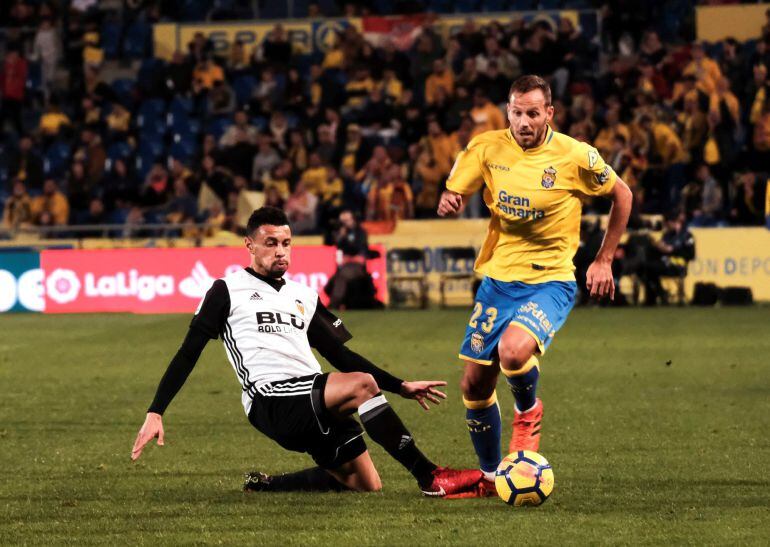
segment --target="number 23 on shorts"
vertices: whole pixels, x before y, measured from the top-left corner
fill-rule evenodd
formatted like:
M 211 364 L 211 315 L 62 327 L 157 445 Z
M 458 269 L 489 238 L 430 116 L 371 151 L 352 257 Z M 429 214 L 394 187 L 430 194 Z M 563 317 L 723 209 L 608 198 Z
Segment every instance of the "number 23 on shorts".
M 497 308 L 491 306 L 486 308 L 486 320 L 481 323 L 481 329 L 483 332 L 488 334 L 492 332 L 493 327 L 498 314 Z M 484 306 L 479 302 L 475 302 L 474 309 L 468 324 L 472 328 L 477 328 L 478 320 L 484 311 Z

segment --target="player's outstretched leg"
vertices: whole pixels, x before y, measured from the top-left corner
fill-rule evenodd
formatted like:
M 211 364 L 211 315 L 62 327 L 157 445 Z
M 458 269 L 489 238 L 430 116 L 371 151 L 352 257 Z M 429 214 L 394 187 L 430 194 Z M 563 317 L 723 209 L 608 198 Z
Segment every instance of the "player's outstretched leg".
M 536 391 L 539 374 L 539 361 L 534 354 L 537 349 L 537 343 L 527 331 L 515 325 L 511 325 L 507 328 L 500 341 L 498 348 L 500 359 L 500 367 L 512 391 L 515 401 L 515 412 L 512 435 L 508 451 L 527 450 L 537 451 L 539 446 L 543 408 L 542 401 L 536 397 Z
M 491 485 L 494 481 L 494 473 L 501 460 L 501 417 L 495 389 L 498 375 L 498 370 L 496 366 L 479 364 L 467 360 L 461 385 L 464 405 L 466 406 L 466 422 L 474 449 L 478 457 L 480 468 L 486 481 Z
M 330 373 L 324 392 L 324 401 L 328 411 L 345 416 L 357 411 L 367 434 L 414 476 L 424 494 L 438 496 L 455 493 L 472 486 L 479 480 L 479 473 L 472 470 L 459 471 L 438 467 L 418 449 L 412 436 L 380 391 L 374 378 L 370 374 L 354 372 L 356 373 Z
M 349 490 L 356 491 L 380 491 L 382 486 L 380 479 L 367 450 L 366 451 L 354 459 L 334 469 L 330 470 L 319 467 L 315 467 L 295 472 L 278 475 L 270 475 L 259 472 L 248 473 L 243 487 L 244 491 L 285 492 L 296 491 L 328 492 L 332 491 L 337 492 Z

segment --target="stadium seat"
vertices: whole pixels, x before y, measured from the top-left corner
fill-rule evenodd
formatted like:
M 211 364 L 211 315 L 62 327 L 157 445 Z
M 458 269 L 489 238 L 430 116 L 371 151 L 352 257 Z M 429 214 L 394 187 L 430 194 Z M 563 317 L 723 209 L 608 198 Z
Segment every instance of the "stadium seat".
M 195 140 L 189 138 L 185 138 L 180 135 L 174 135 L 174 142 L 170 149 L 170 155 L 183 161 L 186 161 L 192 158 L 196 153 L 198 148 Z
M 184 97 L 179 96 L 175 96 L 172 100 L 169 106 L 169 113 L 173 116 L 179 116 L 188 115 L 192 113 L 193 109 L 193 104 L 191 99 Z
M 142 102 L 139 108 L 137 118 L 137 126 L 140 130 L 142 134 L 146 134 L 163 135 L 166 131 L 166 127 L 165 104 L 163 100 L 159 99 L 149 99 Z
M 44 155 L 44 160 L 43 165 L 45 176 L 60 176 L 64 174 L 69 166 L 69 161 L 71 153 L 71 148 L 69 144 L 61 141 L 56 141 L 49 146 Z
M 100 34 L 101 46 L 107 59 L 117 59 L 119 55 L 119 41 L 121 32 L 121 28 L 119 24 L 115 22 L 108 21 L 101 24 L 101 32 Z
M 145 136 L 139 139 L 138 154 L 144 158 L 150 157 L 153 161 L 162 156 L 164 152 L 164 144 L 162 140 L 158 138 L 153 138 L 150 136 Z
M 28 62 L 28 70 L 26 84 L 26 89 L 30 92 L 36 93 L 42 88 L 42 70 L 39 62 Z
M 257 81 L 255 77 L 249 74 L 245 74 L 237 77 L 232 83 L 232 88 L 235 93 L 238 104 L 241 105 L 248 103 L 251 98 L 253 90 L 257 83 Z
M 540 0 L 538 4 L 538 8 L 542 10 L 556 10 L 561 8 L 563 4 L 563 0 Z
M 150 51 L 151 26 L 142 21 L 136 21 L 130 25 L 126 31 L 124 42 L 124 52 L 126 56 L 137 58 L 143 58 L 149 55 Z
M 131 79 L 118 79 L 113 81 L 111 85 L 113 91 L 117 99 L 120 103 L 128 108 L 131 108 L 135 101 L 135 82 Z
M 218 141 L 227 129 L 233 123 L 230 117 L 218 117 L 209 121 L 206 131 L 214 136 Z
M 125 159 L 131 156 L 133 151 L 131 146 L 127 142 L 119 141 L 113 143 L 108 147 L 107 154 L 109 160 L 114 161 L 117 159 Z

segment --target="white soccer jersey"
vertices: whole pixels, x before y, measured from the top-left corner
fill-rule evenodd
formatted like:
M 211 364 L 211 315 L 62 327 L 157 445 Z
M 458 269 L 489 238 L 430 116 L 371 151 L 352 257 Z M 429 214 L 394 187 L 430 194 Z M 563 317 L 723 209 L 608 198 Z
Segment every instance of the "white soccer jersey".
M 248 416 L 255 393 L 270 390 L 272 396 L 282 396 L 265 385 L 275 381 L 321 373 L 321 368 L 311 349 L 312 338 L 333 336 L 344 342 L 351 338 L 342 323 L 321 304 L 317 293 L 311 288 L 290 280 L 264 278 L 248 268 L 230 274 L 214 282 L 201 303 L 190 326 L 199 329 L 212 338 L 222 336 L 227 356 L 242 386 L 242 403 Z M 280 387 L 287 395 L 294 394 L 308 386 L 298 385 Z

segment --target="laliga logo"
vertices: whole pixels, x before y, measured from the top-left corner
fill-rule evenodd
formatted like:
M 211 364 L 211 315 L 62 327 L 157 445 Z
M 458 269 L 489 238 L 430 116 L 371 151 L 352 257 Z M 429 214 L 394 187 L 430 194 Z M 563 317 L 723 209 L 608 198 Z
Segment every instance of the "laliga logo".
M 46 282 L 47 296 L 59 304 L 66 304 L 76 299 L 81 288 L 81 284 L 75 272 L 68 269 L 57 269 L 47 276 Z

